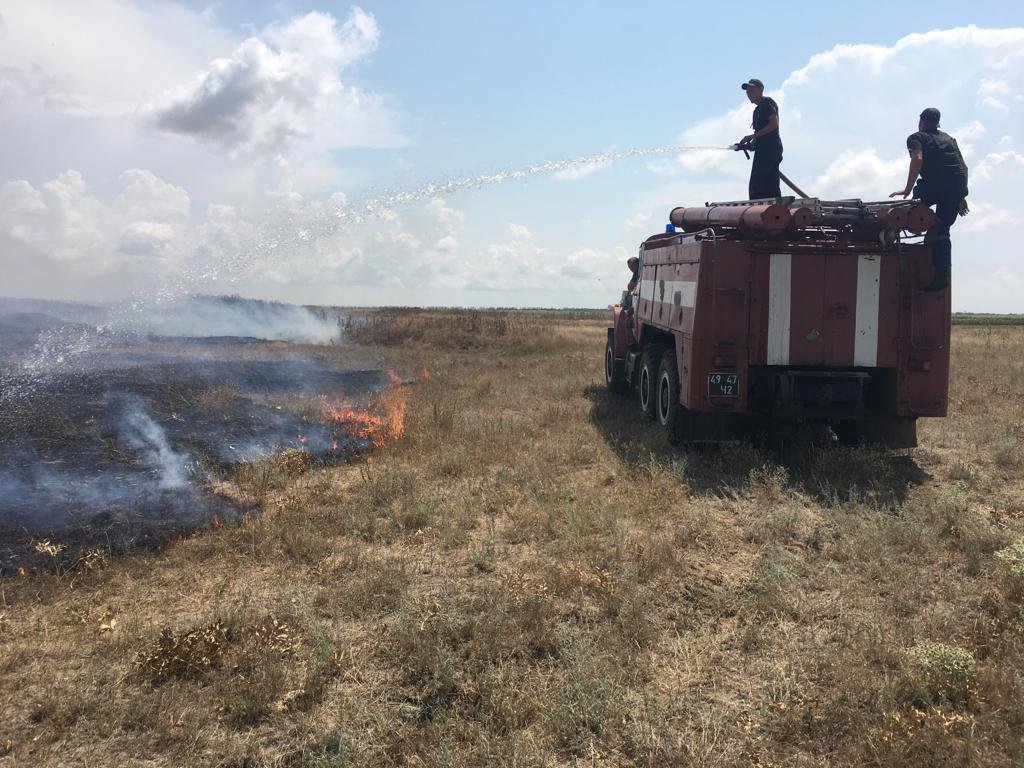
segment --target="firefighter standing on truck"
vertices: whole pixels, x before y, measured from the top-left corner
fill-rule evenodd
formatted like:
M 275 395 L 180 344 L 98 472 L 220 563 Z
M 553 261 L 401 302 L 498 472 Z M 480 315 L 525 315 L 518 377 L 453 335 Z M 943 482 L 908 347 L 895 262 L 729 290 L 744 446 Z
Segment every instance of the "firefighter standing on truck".
M 915 198 L 930 206 L 935 205 L 936 222 L 926 233 L 924 242 L 931 247 L 934 276 L 926 291 L 941 291 L 949 287 L 951 274 L 951 251 L 950 230 L 958 215 L 967 216 L 968 170 L 955 139 L 939 130 L 940 112 L 937 108 L 927 108 L 919 115 L 918 131 L 907 137 L 907 147 L 911 157 L 907 183 L 904 189 L 892 193 L 890 197 L 907 197 L 912 191 Z
M 749 100 L 756 105 L 753 113 L 752 126 L 754 132 L 744 137 L 738 146 L 753 149 L 754 155 L 748 189 L 749 200 L 781 197 L 779 169 L 782 159 L 783 147 L 779 131 L 779 109 L 775 101 L 763 94 L 764 86 L 761 80 L 752 78 L 741 86 Z

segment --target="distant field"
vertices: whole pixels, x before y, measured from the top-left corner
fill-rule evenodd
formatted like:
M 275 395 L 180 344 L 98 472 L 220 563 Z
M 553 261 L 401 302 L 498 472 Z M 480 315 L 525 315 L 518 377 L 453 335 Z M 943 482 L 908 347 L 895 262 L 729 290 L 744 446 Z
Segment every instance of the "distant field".
M 953 325 L 1001 325 L 1011 326 L 1024 325 L 1024 314 L 997 314 L 975 313 L 953 313 L 952 318 Z
M 468 310 L 398 308 L 394 309 L 363 309 L 347 310 L 359 316 L 396 317 L 414 314 L 420 316 L 435 317 L 449 314 L 491 316 L 505 316 L 514 315 L 537 318 L 589 320 L 606 319 L 609 315 L 607 308 L 527 309 L 498 309 Z M 1024 325 L 1024 314 L 961 313 L 952 313 L 952 324 L 957 325 L 980 325 L 1009 326 Z
M 922 423 L 919 449 L 894 453 L 794 442 L 774 450 L 748 443 L 701 450 L 674 450 L 656 426 L 639 420 L 632 401 L 606 393 L 602 382 L 603 320 L 560 313 L 407 311 L 370 313 L 349 328 L 349 344 L 318 348 L 317 356 L 356 355 L 403 372 L 426 371 L 409 387 L 403 435 L 359 463 L 328 467 L 290 457 L 246 466 L 224 479 L 224 491 L 256 500 L 259 514 L 180 539 L 162 552 L 92 558 L 52 573 L 0 581 L 0 765 L 307 766 L 951 766 L 1021 766 L 1024 755 L 1024 327 L 954 328 L 950 417 Z

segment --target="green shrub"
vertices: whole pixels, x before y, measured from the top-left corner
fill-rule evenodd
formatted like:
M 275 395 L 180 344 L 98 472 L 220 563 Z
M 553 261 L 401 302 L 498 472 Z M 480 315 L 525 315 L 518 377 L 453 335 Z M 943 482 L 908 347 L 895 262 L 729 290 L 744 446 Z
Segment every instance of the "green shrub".
M 1000 562 L 1002 568 L 1011 577 L 1024 580 L 1024 538 L 1019 538 L 1007 547 L 995 552 L 995 556 Z
M 967 698 L 976 674 L 976 663 L 972 654 L 965 649 L 945 643 L 930 641 L 920 641 L 907 650 L 907 656 L 915 672 L 914 676 L 923 686 L 933 701 L 962 701 Z

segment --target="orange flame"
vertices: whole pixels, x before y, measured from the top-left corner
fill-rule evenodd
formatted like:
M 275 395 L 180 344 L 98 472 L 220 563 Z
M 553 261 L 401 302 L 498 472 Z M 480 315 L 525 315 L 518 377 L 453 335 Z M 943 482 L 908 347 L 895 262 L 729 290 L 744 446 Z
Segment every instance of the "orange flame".
M 427 381 L 431 379 L 432 375 L 425 365 L 420 370 L 418 377 L 418 381 Z
M 359 407 L 344 403 L 331 403 L 322 395 L 322 410 L 325 418 L 343 427 L 345 432 L 354 437 L 371 441 L 374 449 L 380 449 L 386 442 L 402 437 L 405 430 L 405 416 L 407 408 L 407 389 L 392 371 L 389 375 L 393 383 L 392 387 L 378 394 L 368 407 Z M 337 440 L 332 448 L 337 451 Z

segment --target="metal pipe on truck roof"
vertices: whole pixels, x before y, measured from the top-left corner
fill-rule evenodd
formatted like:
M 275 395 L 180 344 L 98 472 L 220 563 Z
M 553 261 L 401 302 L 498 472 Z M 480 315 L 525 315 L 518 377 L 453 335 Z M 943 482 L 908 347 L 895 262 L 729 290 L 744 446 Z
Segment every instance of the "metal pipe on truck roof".
M 763 233 L 782 230 L 789 226 L 792 220 L 792 215 L 788 206 L 783 204 L 773 203 L 744 206 L 720 206 L 677 208 L 670 213 L 670 221 L 674 226 L 688 230 L 719 226 L 740 228 L 757 233 Z
M 864 222 L 880 224 L 883 228 L 901 230 L 906 227 L 909 213 L 911 206 L 904 204 L 894 204 L 882 202 L 865 204 L 865 209 L 875 217 L 873 221 Z
M 812 224 L 814 217 L 814 211 L 810 208 L 806 206 L 796 206 L 790 208 L 792 219 L 792 224 L 793 228 L 802 229 Z
M 936 221 L 934 212 L 927 206 L 923 204 L 916 204 L 910 208 L 907 214 L 906 228 L 912 232 L 919 234 L 926 232 Z

